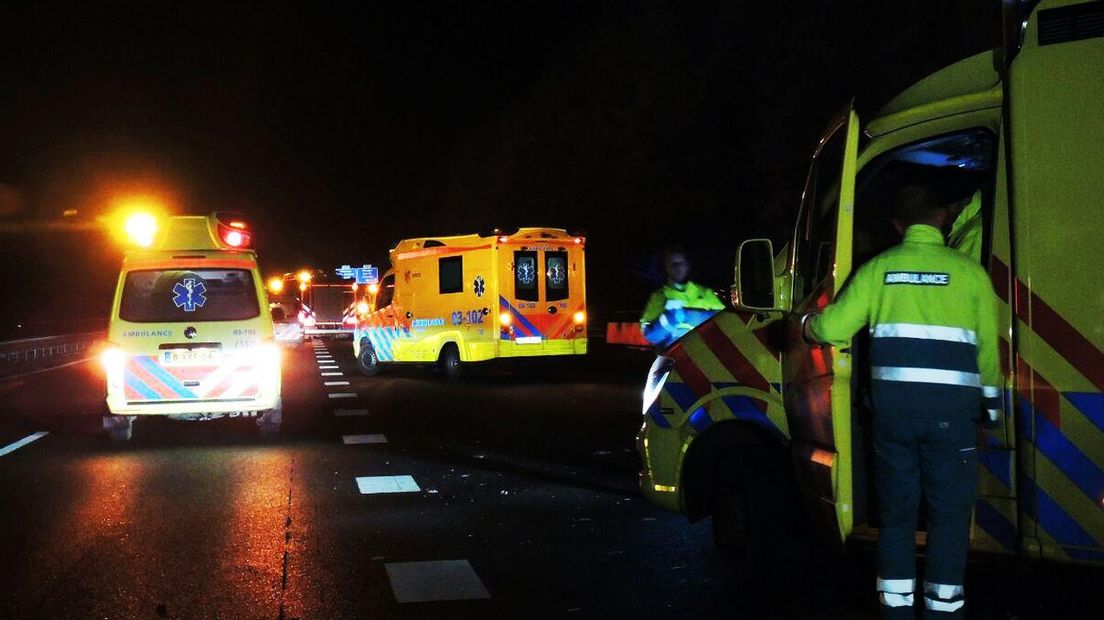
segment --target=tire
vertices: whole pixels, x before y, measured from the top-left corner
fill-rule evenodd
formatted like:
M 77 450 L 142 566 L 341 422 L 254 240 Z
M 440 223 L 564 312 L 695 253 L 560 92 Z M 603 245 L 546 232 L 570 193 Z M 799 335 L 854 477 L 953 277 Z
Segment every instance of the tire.
M 282 402 L 273 409 L 265 411 L 257 421 L 260 433 L 263 437 L 274 437 L 278 436 L 282 425 Z
M 113 442 L 127 442 L 131 440 L 133 431 L 133 417 L 127 416 L 103 415 L 102 426 L 108 437 Z
M 715 471 L 711 495 L 712 526 L 715 544 L 722 553 L 741 566 L 765 576 L 783 570 L 782 561 L 788 554 L 788 546 L 794 533 L 794 504 L 791 484 L 786 461 L 762 446 L 746 445 L 739 453 L 724 454 Z
M 378 356 L 366 339 L 360 343 L 360 353 L 357 359 L 359 368 L 364 375 L 370 377 L 378 374 L 380 367 Z
M 464 366 L 461 360 L 457 345 L 453 343 L 449 343 L 445 345 L 440 354 L 439 363 L 441 368 L 449 380 L 456 381 L 462 378 L 464 374 Z

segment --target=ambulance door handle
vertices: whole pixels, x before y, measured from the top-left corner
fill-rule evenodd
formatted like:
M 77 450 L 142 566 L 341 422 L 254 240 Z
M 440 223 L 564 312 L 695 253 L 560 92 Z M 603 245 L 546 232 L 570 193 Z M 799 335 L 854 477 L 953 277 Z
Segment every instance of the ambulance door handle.
M 406 319 L 408 319 L 408 320 L 413 318 L 413 314 L 412 311 L 407 311 L 405 314 Z
M 557 312 L 557 308 L 554 306 L 549 306 L 548 311 L 551 314 L 556 314 Z

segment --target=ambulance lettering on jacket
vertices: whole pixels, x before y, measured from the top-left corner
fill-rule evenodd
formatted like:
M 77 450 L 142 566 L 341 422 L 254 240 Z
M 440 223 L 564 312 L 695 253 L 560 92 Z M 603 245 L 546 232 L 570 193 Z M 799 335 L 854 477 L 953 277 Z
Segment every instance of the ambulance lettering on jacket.
M 950 279 L 950 275 L 946 273 L 904 272 L 887 272 L 885 275 L 884 284 L 888 285 L 899 284 L 945 286 L 949 285 Z

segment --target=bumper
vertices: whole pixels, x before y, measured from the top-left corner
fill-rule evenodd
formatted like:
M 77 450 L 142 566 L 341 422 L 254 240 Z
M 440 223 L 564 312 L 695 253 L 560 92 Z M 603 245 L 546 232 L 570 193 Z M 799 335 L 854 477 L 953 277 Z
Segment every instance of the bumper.
M 254 398 L 229 399 L 165 401 L 157 402 L 128 402 L 120 396 L 109 394 L 106 400 L 109 413 L 116 415 L 169 415 L 217 413 L 232 413 L 244 411 L 264 411 L 277 408 L 280 403 L 280 394 Z

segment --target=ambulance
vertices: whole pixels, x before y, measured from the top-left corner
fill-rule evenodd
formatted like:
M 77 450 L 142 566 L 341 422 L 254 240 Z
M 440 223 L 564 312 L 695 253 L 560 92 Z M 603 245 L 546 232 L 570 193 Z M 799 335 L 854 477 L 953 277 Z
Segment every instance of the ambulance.
M 400 241 L 390 252 L 392 267 L 373 288 L 376 292 L 363 306 L 354 335 L 354 351 L 362 371 L 369 376 L 376 374 L 383 363 L 437 363 L 452 380 L 461 377 L 464 364 L 504 358 L 586 354 L 587 350 L 585 286 L 585 239 L 554 228 L 523 228 L 512 234 L 475 235 L 410 239 Z
M 113 303 L 107 343 L 101 355 L 106 377 L 106 408 L 102 426 L 114 440 L 129 440 L 135 418 L 146 416 L 168 416 L 184 419 L 208 419 L 227 416 L 254 416 L 263 434 L 277 434 L 282 420 L 280 348 L 276 345 L 267 295 L 254 252 L 250 248 L 252 235 L 246 223 L 232 215 L 170 217 L 162 225 L 150 216 L 138 214 L 126 224 L 142 248 L 125 253 Z
M 791 238 L 777 253 L 769 239 L 748 240 L 739 245 L 733 299 L 737 311 L 721 312 L 657 357 L 645 385 L 638 448 L 643 458 L 641 489 L 651 501 L 697 520 L 711 515 L 716 544 L 751 562 L 765 560 L 790 528 L 805 528 L 834 543 L 877 536 L 876 498 L 872 492 L 871 413 L 868 403 L 870 338 L 864 329 L 845 347 L 808 345 L 800 336 L 799 317 L 830 303 L 859 265 L 899 241 L 890 222 L 889 199 L 905 185 L 920 183 L 935 190 L 958 213 L 949 244 L 986 266 L 1000 301 L 1004 424 L 983 434 L 978 497 L 972 519 L 970 545 L 973 550 L 1064 562 L 1104 563 L 1104 273 L 1100 247 L 1104 239 L 1104 28 L 1104 1 L 1005 2 L 1005 46 L 964 60 L 912 85 L 864 124 L 849 106 L 831 121 L 817 146 Z M 958 228 L 976 231 L 975 245 Z

